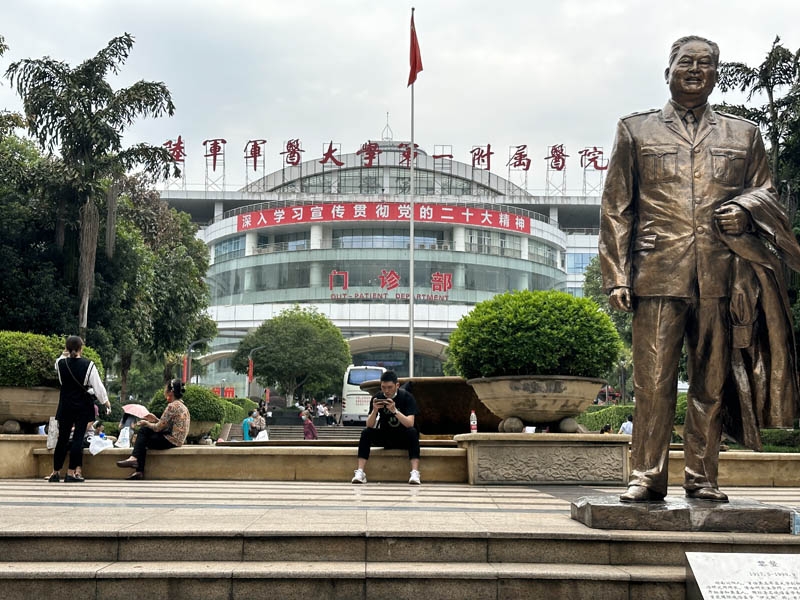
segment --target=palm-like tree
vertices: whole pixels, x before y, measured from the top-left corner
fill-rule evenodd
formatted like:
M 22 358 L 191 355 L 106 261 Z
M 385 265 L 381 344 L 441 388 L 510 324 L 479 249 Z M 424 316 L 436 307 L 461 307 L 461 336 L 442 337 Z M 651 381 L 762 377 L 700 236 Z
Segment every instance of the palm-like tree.
M 137 167 L 154 178 L 180 174 L 166 149 L 145 144 L 122 148 L 122 133 L 139 118 L 173 115 L 175 107 L 165 83 L 140 81 L 129 87 L 114 91 L 106 79 L 109 74 L 117 74 L 125 62 L 134 43 L 134 37 L 127 33 L 113 39 L 95 56 L 72 69 L 67 63 L 49 58 L 27 59 L 12 63 L 5 74 L 22 99 L 28 130 L 44 151 L 60 156 L 64 179 L 75 192 L 74 197 L 78 199 L 80 219 L 80 263 L 78 277 L 80 304 L 78 323 L 79 331 L 84 334 L 87 326 L 89 297 L 92 291 L 99 224 L 97 200 L 100 194 L 108 194 L 107 231 L 112 237 L 106 248 L 112 252 L 116 209 L 117 181 L 121 175 Z M 63 242 L 63 205 L 58 212 L 61 216 L 56 241 Z
M 770 144 L 770 162 L 774 179 L 780 178 L 779 161 L 781 146 L 792 125 L 797 119 L 797 111 L 800 106 L 800 70 L 798 66 L 799 53 L 794 53 L 780 44 L 780 38 L 776 37 L 764 61 L 755 68 L 739 62 L 722 62 L 719 68 L 719 86 L 722 92 L 737 90 L 746 93 L 748 104 L 756 95 L 765 94 L 767 101 L 765 105 L 754 107 L 739 105 L 721 104 L 722 109 L 754 121 L 764 129 Z

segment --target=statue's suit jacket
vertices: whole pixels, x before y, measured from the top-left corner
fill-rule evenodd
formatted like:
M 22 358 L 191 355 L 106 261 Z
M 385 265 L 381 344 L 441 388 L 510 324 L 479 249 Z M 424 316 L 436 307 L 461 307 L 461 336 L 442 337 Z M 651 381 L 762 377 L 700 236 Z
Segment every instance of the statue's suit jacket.
M 662 109 L 630 115 L 619 121 L 603 193 L 599 247 L 603 284 L 606 291 L 621 286 L 631 287 L 634 296 L 701 297 L 729 297 L 734 254 L 722 239 L 714 215 L 715 210 L 740 195 L 758 190 L 776 200 L 766 155 L 758 128 L 747 120 L 713 111 L 709 105 L 700 120 L 694 142 L 671 102 Z

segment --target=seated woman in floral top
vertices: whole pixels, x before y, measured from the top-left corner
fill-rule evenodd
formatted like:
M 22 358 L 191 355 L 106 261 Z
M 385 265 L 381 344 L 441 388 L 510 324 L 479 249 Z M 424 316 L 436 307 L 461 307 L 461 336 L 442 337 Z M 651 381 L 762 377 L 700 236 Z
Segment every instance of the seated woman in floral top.
M 155 423 L 145 420 L 141 420 L 136 424 L 138 431 L 136 442 L 131 457 L 125 460 L 116 462 L 117 466 L 124 468 L 132 468 L 136 470 L 126 479 L 139 480 L 144 478 L 145 465 L 147 449 L 167 449 L 183 445 L 190 427 L 190 416 L 188 410 L 181 400 L 185 389 L 183 384 L 179 379 L 175 379 L 166 384 L 165 393 L 167 405 L 160 419 Z

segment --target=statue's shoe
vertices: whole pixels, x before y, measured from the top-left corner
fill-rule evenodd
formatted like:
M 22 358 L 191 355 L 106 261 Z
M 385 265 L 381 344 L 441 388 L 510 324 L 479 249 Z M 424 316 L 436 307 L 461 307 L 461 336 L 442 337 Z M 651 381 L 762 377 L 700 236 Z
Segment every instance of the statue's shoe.
M 729 501 L 727 495 L 716 488 L 704 487 L 690 490 L 686 490 L 685 494 L 687 498 L 710 501 L 715 502 L 726 503 Z
M 623 502 L 655 502 L 664 500 L 665 495 L 654 491 L 644 486 L 638 485 L 630 485 L 626 492 L 620 495 L 619 499 Z

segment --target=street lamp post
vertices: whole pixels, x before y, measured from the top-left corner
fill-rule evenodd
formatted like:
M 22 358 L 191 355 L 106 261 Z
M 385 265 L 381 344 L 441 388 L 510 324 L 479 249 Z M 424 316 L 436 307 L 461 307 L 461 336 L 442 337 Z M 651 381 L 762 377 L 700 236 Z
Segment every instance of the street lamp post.
M 186 363 L 184 371 L 184 383 L 191 383 L 191 352 L 193 347 L 199 344 L 206 343 L 211 341 L 211 339 L 207 338 L 191 342 L 186 351 Z
M 250 350 L 248 354 L 248 377 L 247 379 L 248 383 L 248 387 L 247 389 L 249 396 L 251 391 L 251 386 L 254 374 L 254 363 L 252 357 L 254 353 L 258 350 L 263 349 L 268 347 L 263 345 L 262 346 L 256 347 Z

